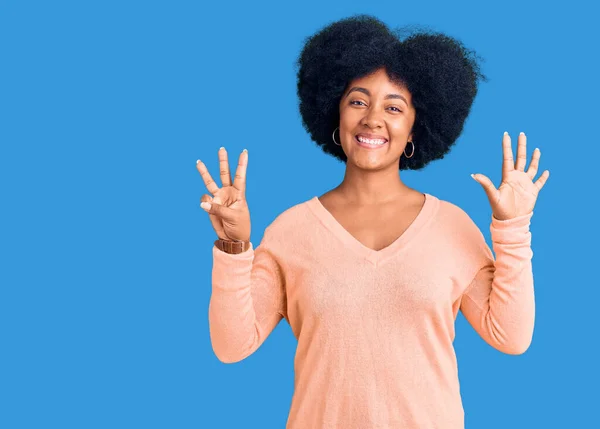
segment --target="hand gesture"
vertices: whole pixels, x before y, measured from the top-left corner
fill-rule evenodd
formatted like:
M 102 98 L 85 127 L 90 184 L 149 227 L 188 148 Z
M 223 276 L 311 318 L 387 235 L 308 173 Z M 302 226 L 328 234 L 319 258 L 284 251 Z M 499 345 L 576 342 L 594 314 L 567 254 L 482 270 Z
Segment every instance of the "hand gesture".
M 213 227 L 219 239 L 249 241 L 251 229 L 250 215 L 245 197 L 246 177 L 248 154 L 246 148 L 240 155 L 234 182 L 231 185 L 231 180 L 226 149 L 222 148 L 218 152 L 222 186 L 220 189 L 212 178 L 203 162 L 198 159 L 197 168 L 208 190 L 212 195 L 204 194 L 201 198 L 201 207 L 205 209 L 208 214 Z
M 472 174 L 473 178 L 482 185 L 490 201 L 494 218 L 501 220 L 506 220 L 529 213 L 533 210 L 539 192 L 545 184 L 549 176 L 549 171 L 545 170 L 536 182 L 532 182 L 538 170 L 541 153 L 537 148 L 533 153 L 532 159 L 527 172 L 524 171 L 526 162 L 526 137 L 524 133 L 520 134 L 518 138 L 517 158 L 516 165 L 514 161 L 510 136 L 506 132 L 503 137 L 503 151 L 502 182 L 497 190 L 490 179 L 482 174 Z

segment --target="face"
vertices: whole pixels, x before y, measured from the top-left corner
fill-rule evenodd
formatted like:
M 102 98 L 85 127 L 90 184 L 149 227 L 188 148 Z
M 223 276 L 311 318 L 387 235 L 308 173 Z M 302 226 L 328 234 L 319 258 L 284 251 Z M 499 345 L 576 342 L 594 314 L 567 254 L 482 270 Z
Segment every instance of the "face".
M 340 115 L 339 140 L 349 161 L 363 168 L 383 168 L 393 164 L 396 168 L 408 141 L 412 141 L 411 129 L 415 118 L 415 111 L 410 94 L 407 89 L 390 81 L 384 69 L 380 69 L 371 75 L 357 79 L 351 82 L 342 96 L 339 107 Z M 371 144 L 367 141 L 360 142 L 358 138 L 367 138 L 372 137 Z M 412 150 L 412 144 L 407 150 L 410 156 Z M 381 138 L 385 143 L 378 145 L 374 144 L 382 142 Z

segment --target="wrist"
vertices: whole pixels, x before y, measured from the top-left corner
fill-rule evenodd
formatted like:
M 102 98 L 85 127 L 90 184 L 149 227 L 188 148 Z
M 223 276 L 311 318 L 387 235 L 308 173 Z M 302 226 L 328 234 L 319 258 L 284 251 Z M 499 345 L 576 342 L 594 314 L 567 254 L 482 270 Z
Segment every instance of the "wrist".
M 230 240 L 224 239 L 218 238 L 220 239 L 215 240 L 214 245 L 220 250 L 226 253 L 233 254 L 238 254 L 244 252 L 248 250 L 250 246 L 250 240 Z

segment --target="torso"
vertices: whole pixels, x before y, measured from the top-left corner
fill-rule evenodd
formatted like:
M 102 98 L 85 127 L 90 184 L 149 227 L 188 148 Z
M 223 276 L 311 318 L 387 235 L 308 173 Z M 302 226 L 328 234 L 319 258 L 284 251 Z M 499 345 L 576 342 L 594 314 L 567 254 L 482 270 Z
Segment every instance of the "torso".
M 365 246 L 373 250 L 378 251 L 390 245 L 401 236 L 415 219 L 423 207 L 425 200 L 425 195 L 417 191 L 412 191 L 405 197 L 397 201 L 382 205 L 370 207 L 359 207 L 346 203 L 331 190 L 318 198 L 321 203 L 333 216 L 341 226 L 348 231 L 351 235 Z

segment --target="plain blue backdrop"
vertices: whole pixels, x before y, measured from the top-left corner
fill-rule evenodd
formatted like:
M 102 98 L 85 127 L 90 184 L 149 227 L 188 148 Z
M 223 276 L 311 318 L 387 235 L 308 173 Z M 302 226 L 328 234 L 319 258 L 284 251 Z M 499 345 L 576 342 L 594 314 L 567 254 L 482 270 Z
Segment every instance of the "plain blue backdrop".
M 344 165 L 320 151 L 303 129 L 298 111 L 294 63 L 305 38 L 334 20 L 360 13 L 373 14 L 392 27 L 416 24 L 457 37 L 484 58 L 483 71 L 491 80 L 482 84 L 465 127 L 450 155 L 418 172 L 400 173 L 408 185 L 459 205 L 473 218 L 488 240 L 491 209 L 482 187 L 469 176 L 481 172 L 500 185 L 503 131 L 510 132 L 516 154 L 516 135 L 523 130 L 528 135 L 528 162 L 535 146 L 542 150 L 540 170 L 550 169 L 550 178 L 538 198 L 531 224 L 536 298 L 536 326 L 532 345 L 523 356 L 505 355 L 486 344 L 459 314 L 455 339 L 467 429 L 592 427 L 598 423 L 598 333 L 597 220 L 599 138 L 595 127 L 598 117 L 597 11 L 577 0 L 562 6 L 530 5 L 526 2 L 381 2 L 369 7 L 366 2 L 334 1 L 208 3 L 198 1 L 0 1 L 0 121 L 1 163 L 0 428 L 284 428 L 293 392 L 293 359 L 297 343 L 288 324 L 283 320 L 258 351 L 237 364 L 222 364 L 212 352 L 208 324 L 214 231 L 199 201 L 206 189 L 195 167 L 201 158 L 218 181 L 218 148 L 227 148 L 233 175 L 241 150 L 248 148 L 247 197 L 251 215 L 253 244 L 259 244 L 266 226 L 283 210 L 337 186 L 343 177 Z

